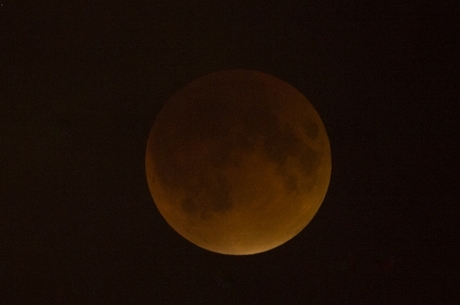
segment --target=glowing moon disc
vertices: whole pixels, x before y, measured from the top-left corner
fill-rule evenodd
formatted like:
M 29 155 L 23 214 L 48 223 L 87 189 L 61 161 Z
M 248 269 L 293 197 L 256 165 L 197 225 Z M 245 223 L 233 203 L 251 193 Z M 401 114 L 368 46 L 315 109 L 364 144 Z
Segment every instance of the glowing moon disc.
M 286 242 L 300 232 L 314 217 L 326 194 L 331 174 L 331 159 L 329 141 L 325 128 L 318 114 L 306 98 L 294 88 L 282 80 L 263 73 L 246 70 L 229 70 L 211 74 L 198 79 L 181 89 L 168 101 L 155 120 L 149 136 L 146 152 L 146 172 L 149 189 L 159 211 L 172 228 L 185 238 L 196 245 L 211 251 L 226 254 L 253 254 L 269 250 Z

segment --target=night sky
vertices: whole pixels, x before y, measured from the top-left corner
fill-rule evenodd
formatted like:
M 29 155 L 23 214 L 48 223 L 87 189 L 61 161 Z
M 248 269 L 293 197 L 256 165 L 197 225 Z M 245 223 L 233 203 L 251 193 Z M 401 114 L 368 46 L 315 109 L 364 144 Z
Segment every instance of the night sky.
M 459 1 L 254 1 L 99 1 L 75 1 L 51 1 L 47 3 L 0 0 L 0 300 L 6 304 L 405 304 L 456 304 L 459 297 L 458 251 L 460 210 L 457 199 L 459 158 L 455 157 L 460 141 L 456 124 L 458 119 L 460 58 L 459 37 Z M 146 142 L 154 119 L 168 98 L 187 83 L 210 72 L 233 68 L 253 69 L 276 76 L 293 85 L 309 99 L 322 118 L 329 135 L 332 154 L 332 174 L 328 193 L 316 217 L 299 235 L 277 249 L 251 256 L 224 256 L 195 247 L 172 230 L 158 212 L 147 187 L 144 164 Z

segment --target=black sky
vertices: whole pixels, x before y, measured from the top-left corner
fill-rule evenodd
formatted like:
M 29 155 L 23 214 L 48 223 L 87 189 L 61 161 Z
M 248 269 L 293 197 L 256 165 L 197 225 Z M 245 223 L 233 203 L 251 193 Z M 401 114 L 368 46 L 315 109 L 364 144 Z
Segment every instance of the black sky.
M 435 304 L 457 304 L 459 219 L 457 172 L 459 80 L 459 1 L 181 1 L 72 2 L 68 1 L 29 2 L 1 0 L 0 17 L 0 298 L 8 304 Z M 158 212 L 148 190 L 144 170 L 144 153 L 149 130 L 161 107 L 173 93 L 192 80 L 211 72 L 231 68 L 255 69 L 279 77 L 296 87 L 311 101 L 322 118 L 330 137 L 333 167 L 330 188 L 320 211 L 302 233 L 281 247 L 259 255 L 243 257 L 224 256 L 207 252 L 187 242 L 169 227 Z

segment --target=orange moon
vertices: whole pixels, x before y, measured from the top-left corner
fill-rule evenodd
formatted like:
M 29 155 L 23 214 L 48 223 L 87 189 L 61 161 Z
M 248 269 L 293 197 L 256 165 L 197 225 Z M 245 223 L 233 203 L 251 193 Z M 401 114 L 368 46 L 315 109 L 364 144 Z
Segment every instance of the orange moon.
M 270 250 L 293 238 L 310 222 L 320 207 L 327 192 L 331 173 L 331 157 L 329 140 L 324 126 L 319 115 L 311 104 L 299 91 L 280 79 L 264 73 L 248 70 L 229 70 L 210 74 L 194 81 L 177 92 L 165 105 L 156 118 L 148 139 L 145 158 L 148 186 L 154 201 L 162 216 L 175 231 L 194 244 L 207 250 L 223 254 L 240 255 L 254 254 Z

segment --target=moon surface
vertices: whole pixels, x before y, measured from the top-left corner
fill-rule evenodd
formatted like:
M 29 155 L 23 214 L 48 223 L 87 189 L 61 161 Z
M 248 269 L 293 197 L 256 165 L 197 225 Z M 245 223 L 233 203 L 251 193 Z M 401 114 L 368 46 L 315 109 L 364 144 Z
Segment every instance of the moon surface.
M 156 118 L 148 139 L 145 158 L 147 182 L 154 201 L 161 214 L 170 226 L 187 240 L 200 247 L 217 253 L 237 255 L 255 254 L 275 248 L 297 235 L 313 218 L 323 201 L 329 184 L 331 171 L 331 157 L 329 141 L 325 128 L 316 110 L 302 94 L 286 82 L 267 74 L 249 70 L 228 70 L 210 74 L 194 81 L 177 92 L 165 105 Z

